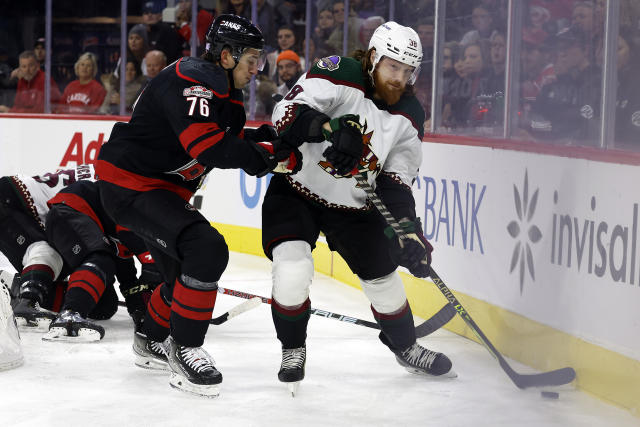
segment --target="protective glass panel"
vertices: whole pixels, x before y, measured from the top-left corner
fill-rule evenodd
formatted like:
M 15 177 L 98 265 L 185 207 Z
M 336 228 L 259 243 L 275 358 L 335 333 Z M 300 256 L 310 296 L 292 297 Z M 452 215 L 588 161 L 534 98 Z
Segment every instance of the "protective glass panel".
M 506 29 L 508 5 L 506 0 L 475 2 L 446 1 L 446 17 L 443 30 L 444 42 L 440 70 L 441 90 L 438 94 L 442 107 L 440 120 L 435 125 L 436 133 L 470 134 L 475 135 L 502 136 L 504 111 L 506 53 Z
M 520 75 L 514 79 L 520 82 L 519 118 L 515 132 L 516 138 L 562 145 L 589 146 L 600 146 L 602 87 L 602 59 L 604 43 L 604 9 L 589 1 L 557 1 L 529 0 L 524 10 L 523 29 L 516 34 L 521 47 Z

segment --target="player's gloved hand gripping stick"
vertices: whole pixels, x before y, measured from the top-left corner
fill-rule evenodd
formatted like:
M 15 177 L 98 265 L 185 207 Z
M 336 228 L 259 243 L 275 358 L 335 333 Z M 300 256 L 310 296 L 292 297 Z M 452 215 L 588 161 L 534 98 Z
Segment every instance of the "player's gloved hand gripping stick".
M 574 380 L 576 376 L 575 370 L 571 366 L 551 371 L 534 374 L 521 374 L 514 371 L 504 358 L 482 331 L 464 308 L 459 301 L 430 265 L 429 267 L 429 275 L 434 283 L 467 325 L 471 329 L 481 342 L 497 360 L 501 367 L 518 388 L 522 389 L 532 387 L 555 386 L 567 384 Z M 366 171 L 353 170 L 353 175 L 357 182 L 357 186 L 365 191 L 368 199 L 372 202 L 401 241 L 406 241 L 410 238 L 402 227 L 388 210 L 367 180 Z

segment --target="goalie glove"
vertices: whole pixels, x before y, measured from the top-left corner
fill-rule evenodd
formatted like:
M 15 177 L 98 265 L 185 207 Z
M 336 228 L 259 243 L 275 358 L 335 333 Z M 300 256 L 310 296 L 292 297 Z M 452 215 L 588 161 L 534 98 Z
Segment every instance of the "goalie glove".
M 359 122 L 359 115 L 348 114 L 330 120 L 329 125 L 332 131 L 329 131 L 323 127 L 322 131 L 326 139 L 333 144 L 325 150 L 323 154 L 340 175 L 348 175 L 358 165 L 362 157 L 364 148 L 362 136 L 362 127 Z
M 285 143 L 282 139 L 279 138 L 271 142 L 263 142 L 253 143 L 252 145 L 258 152 L 261 156 L 265 164 L 265 168 L 256 173 L 256 177 L 261 177 L 269 173 L 294 174 L 298 172 L 302 166 L 302 153 L 296 148 L 292 147 Z
M 422 227 L 419 218 L 412 220 L 404 217 L 399 223 L 405 234 L 406 238 L 402 239 L 398 238 L 391 225 L 384 230 L 386 236 L 390 239 L 391 243 L 390 250 L 390 256 L 395 263 L 408 269 L 414 277 L 424 278 L 429 276 L 433 247 L 427 240 L 422 233 Z

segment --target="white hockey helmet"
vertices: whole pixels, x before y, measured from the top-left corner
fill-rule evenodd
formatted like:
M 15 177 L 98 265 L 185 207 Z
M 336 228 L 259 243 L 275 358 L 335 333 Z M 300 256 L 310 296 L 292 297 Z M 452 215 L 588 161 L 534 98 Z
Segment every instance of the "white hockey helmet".
M 369 43 L 369 49 L 375 48 L 376 52 L 373 61 L 372 73 L 380 59 L 384 56 L 388 57 L 410 66 L 416 67 L 408 83 L 413 85 L 417 79 L 420 69 L 420 65 L 423 56 L 421 42 L 417 33 L 409 27 L 403 26 L 393 21 L 389 21 L 379 26 L 374 32 Z

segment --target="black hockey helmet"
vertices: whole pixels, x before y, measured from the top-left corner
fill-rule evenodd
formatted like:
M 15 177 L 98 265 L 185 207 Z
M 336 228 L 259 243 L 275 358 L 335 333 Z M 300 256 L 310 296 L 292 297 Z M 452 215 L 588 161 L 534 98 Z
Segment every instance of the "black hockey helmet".
M 237 64 L 245 49 L 250 48 L 262 51 L 264 47 L 264 38 L 260 30 L 247 19 L 233 14 L 222 14 L 217 17 L 211 25 L 206 35 L 206 52 L 210 53 L 215 60 L 219 60 L 222 50 L 226 47 L 230 48 L 232 56 Z

